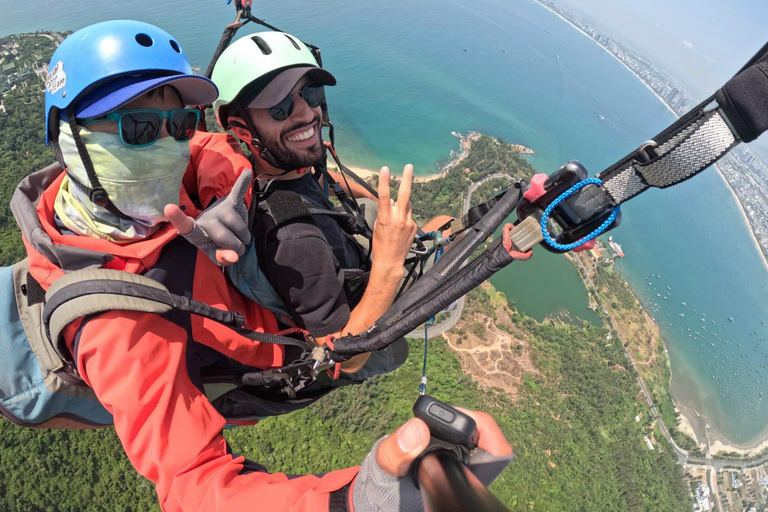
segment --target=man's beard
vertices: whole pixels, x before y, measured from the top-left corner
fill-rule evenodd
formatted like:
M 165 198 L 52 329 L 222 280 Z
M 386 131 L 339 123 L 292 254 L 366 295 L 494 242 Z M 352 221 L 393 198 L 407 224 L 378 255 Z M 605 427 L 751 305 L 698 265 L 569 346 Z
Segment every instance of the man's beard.
M 281 132 L 279 139 L 268 138 L 259 133 L 258 128 L 254 127 L 258 139 L 264 150 L 268 151 L 279 168 L 289 171 L 318 165 L 322 160 L 324 156 L 324 147 L 322 141 L 322 136 L 321 125 L 319 116 L 315 116 L 315 119 L 309 124 L 305 124 L 295 125 L 286 129 Z M 312 126 L 317 130 L 318 142 L 313 146 L 304 148 L 300 151 L 294 151 L 287 148 L 283 142 L 284 135 L 301 128 L 308 128 Z

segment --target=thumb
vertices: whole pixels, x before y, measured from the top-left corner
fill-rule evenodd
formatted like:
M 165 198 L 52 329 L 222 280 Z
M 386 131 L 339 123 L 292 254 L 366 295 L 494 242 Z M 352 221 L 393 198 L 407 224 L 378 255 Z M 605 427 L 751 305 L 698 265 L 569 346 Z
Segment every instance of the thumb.
M 412 463 L 428 446 L 430 441 L 430 433 L 426 423 L 416 418 L 411 418 L 393 434 L 386 438 L 379 444 L 376 455 L 377 463 L 381 469 L 393 476 L 401 477 L 406 475 Z
M 180 234 L 185 235 L 191 232 L 195 224 L 195 220 L 188 216 L 180 209 L 178 205 L 173 204 L 169 204 L 164 207 L 164 214 L 166 217 L 177 230 Z
M 236 251 L 227 249 L 217 249 L 215 252 L 216 263 L 220 266 L 224 267 L 235 263 L 239 260 L 239 256 Z

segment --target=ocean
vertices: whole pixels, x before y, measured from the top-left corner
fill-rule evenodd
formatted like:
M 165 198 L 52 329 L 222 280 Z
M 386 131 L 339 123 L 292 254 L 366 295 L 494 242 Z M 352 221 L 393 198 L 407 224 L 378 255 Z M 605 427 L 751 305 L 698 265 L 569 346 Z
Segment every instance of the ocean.
M 324 63 L 340 81 L 328 91 L 331 115 L 337 128 L 337 145 L 344 162 L 374 169 L 386 164 L 395 169 L 412 162 L 418 174 L 432 174 L 459 144 L 450 132 L 479 131 L 530 147 L 538 153 L 529 159 L 540 172 L 550 173 L 570 159 L 579 159 L 594 175 L 670 124 L 675 118 L 639 80 L 597 44 L 533 0 L 436 0 L 379 2 L 339 0 L 308 3 L 294 0 L 257 5 L 256 15 L 322 48 Z M 705 416 L 711 432 L 718 432 L 734 444 L 746 445 L 758 438 L 768 423 L 768 404 L 761 398 L 768 372 L 768 346 L 764 322 L 768 317 L 768 275 L 730 192 L 713 169 L 671 190 L 653 190 L 625 205 L 623 225 L 612 234 L 627 254 L 619 266 L 660 326 L 671 355 L 674 396 Z M 78 0 L 64 0 L 36 9 L 33 17 L 19 1 L 4 6 L 0 34 L 49 29 L 74 29 L 106 19 L 131 18 L 158 24 L 177 37 L 195 66 L 206 67 L 225 25 L 234 19 L 234 9 L 221 0 L 166 1 L 126 0 L 99 9 Z M 533 262 L 512 264 L 491 281 L 535 319 L 563 311 L 590 321 L 598 321 L 588 308 L 587 295 L 575 269 L 565 258 L 537 251 Z M 245 27 L 241 35 L 257 28 Z

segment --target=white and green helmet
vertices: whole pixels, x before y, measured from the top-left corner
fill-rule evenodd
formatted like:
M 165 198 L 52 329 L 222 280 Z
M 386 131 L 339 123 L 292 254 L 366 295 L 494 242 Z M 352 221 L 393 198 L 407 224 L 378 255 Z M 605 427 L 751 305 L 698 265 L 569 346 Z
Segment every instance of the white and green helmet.
M 214 67 L 211 78 L 219 89 L 219 96 L 213 105 L 217 120 L 223 128 L 227 129 L 227 120 L 221 117 L 222 109 L 237 100 L 240 106 L 254 108 L 271 108 L 283 99 L 303 76 L 312 74 L 312 79 L 323 85 L 336 85 L 336 80 L 329 72 L 319 67 L 316 59 L 308 47 L 298 39 L 286 33 L 270 31 L 249 35 L 239 39 L 223 51 Z

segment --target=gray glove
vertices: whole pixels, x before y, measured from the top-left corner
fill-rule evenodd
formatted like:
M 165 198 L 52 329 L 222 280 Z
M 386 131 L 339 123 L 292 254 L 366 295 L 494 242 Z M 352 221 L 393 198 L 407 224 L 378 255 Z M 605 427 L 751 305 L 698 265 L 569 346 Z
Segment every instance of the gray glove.
M 355 481 L 352 498 L 355 512 L 420 512 L 424 511 L 421 494 L 412 481 L 410 475 L 403 477 L 393 477 L 380 468 L 376 460 L 376 450 L 384 438 L 380 438 L 364 460 Z M 470 470 L 486 487 L 504 470 L 514 456 L 502 457 L 495 456 L 477 447 L 470 455 Z
M 212 261 L 218 265 L 215 255 L 218 249 L 227 249 L 235 251 L 238 255 L 242 256 L 251 240 L 251 234 L 248 228 L 247 221 L 248 212 L 243 199 L 252 183 L 252 172 L 249 168 L 239 176 L 229 195 L 218 200 L 195 219 L 193 228 L 189 233 L 181 235 L 208 256 Z

